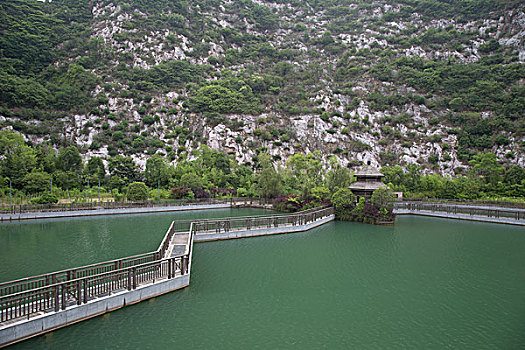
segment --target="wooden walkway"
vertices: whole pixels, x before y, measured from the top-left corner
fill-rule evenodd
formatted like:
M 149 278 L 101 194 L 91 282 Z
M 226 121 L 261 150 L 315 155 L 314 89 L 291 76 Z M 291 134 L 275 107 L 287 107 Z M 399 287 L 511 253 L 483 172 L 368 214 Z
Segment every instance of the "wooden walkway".
M 333 207 L 314 209 L 287 215 L 258 216 L 191 221 L 173 221 L 156 251 L 76 268 L 0 283 L 0 347 L 5 346 L 38 335 L 156 296 L 185 287 L 189 285 L 194 241 L 199 241 L 236 238 L 302 231 L 321 225 L 334 219 Z

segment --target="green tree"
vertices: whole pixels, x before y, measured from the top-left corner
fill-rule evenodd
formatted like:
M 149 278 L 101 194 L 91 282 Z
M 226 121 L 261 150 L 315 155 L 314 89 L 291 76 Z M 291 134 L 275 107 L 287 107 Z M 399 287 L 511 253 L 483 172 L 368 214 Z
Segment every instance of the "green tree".
M 341 188 L 333 194 L 331 198 L 331 202 L 333 206 L 336 217 L 341 220 L 351 220 L 351 214 L 356 204 L 356 197 L 349 188 Z
M 108 187 L 113 190 L 118 192 L 123 190 L 127 183 L 125 180 L 117 176 L 111 176 L 108 181 L 107 184 Z
M 61 170 L 67 172 L 74 172 L 81 175 L 83 168 L 83 162 L 77 147 L 73 145 L 60 149 L 58 156 L 57 163 L 57 167 Z
M 56 185 L 62 188 L 63 189 L 72 189 L 76 187 L 78 187 L 79 183 L 78 175 L 74 172 L 66 172 L 61 170 L 57 170 L 53 175 Z
M 507 170 L 504 177 L 503 182 L 506 184 L 512 185 L 521 184 L 525 179 L 525 169 L 517 165 Z
M 493 153 L 482 153 L 474 156 L 472 160 L 468 163 L 472 166 L 472 173 L 483 177 L 488 184 L 495 185 L 503 179 L 504 167 L 498 164 L 497 160 L 497 156 Z
M 331 193 L 329 189 L 323 186 L 316 186 L 311 190 L 311 194 L 313 198 L 319 201 L 329 200 L 331 196 Z
M 161 186 L 164 186 L 168 184 L 170 176 L 169 169 L 163 157 L 159 154 L 155 154 L 146 161 L 144 176 L 146 180 L 147 185 L 152 187 L 156 187 L 160 183 Z
M 352 177 L 350 172 L 348 168 L 342 167 L 337 160 L 330 160 L 331 165 L 330 169 L 326 174 L 326 183 L 329 190 L 332 195 L 341 188 L 347 188 L 352 182 Z
M 94 181 L 99 181 L 97 180 L 103 181 L 106 175 L 105 165 L 104 164 L 102 158 L 98 157 L 93 157 L 88 160 L 85 171 L 87 176 L 93 180 Z
M 25 145 L 23 137 L 19 134 L 8 130 L 4 130 L 0 132 L 0 152 L 3 156 L 3 158 L 0 162 L 2 176 L 6 177 L 11 179 L 13 187 L 22 189 L 24 184 L 24 177 L 36 168 L 37 162 L 35 151 L 29 146 Z
M 320 152 L 316 151 L 316 152 L 305 155 L 302 153 L 297 153 L 291 156 L 286 163 L 291 176 L 290 181 L 291 187 L 297 190 L 304 197 L 311 195 L 311 189 L 322 184 L 322 177 L 321 172 L 323 164 L 322 164 Z
M 276 196 L 282 192 L 282 177 L 275 169 L 271 163 L 271 159 L 269 154 L 264 153 L 259 154 L 259 159 L 262 169 L 258 175 L 257 180 L 258 188 L 260 195 L 264 198 L 272 198 Z
M 149 196 L 149 190 L 145 183 L 143 182 L 132 182 L 128 187 L 127 195 L 127 199 L 131 201 L 140 201 L 147 200 Z
M 34 148 L 37 158 L 37 168 L 42 170 L 52 175 L 56 170 L 57 157 L 56 153 L 50 144 L 39 144 Z
M 202 178 L 193 172 L 187 172 L 182 175 L 180 179 L 180 184 L 185 187 L 189 188 L 193 191 L 198 190 L 203 188 L 203 185 Z
M 46 191 L 50 191 L 51 179 L 51 175 L 44 172 L 36 171 L 25 175 L 23 181 L 24 185 L 24 189 L 27 193 L 31 194 L 35 194 Z
M 392 212 L 396 198 L 396 196 L 393 191 L 385 186 L 384 186 L 374 191 L 370 200 L 372 204 L 377 206 L 380 210 L 385 208 L 388 212 Z
M 126 157 L 118 155 L 109 159 L 109 172 L 112 177 L 117 177 L 121 179 L 126 183 L 135 181 L 139 179 L 139 173 L 138 166 L 136 165 L 131 157 Z
M 58 199 L 56 195 L 48 192 L 44 192 L 41 196 L 36 198 L 32 200 L 33 203 L 40 204 L 54 204 L 58 203 Z

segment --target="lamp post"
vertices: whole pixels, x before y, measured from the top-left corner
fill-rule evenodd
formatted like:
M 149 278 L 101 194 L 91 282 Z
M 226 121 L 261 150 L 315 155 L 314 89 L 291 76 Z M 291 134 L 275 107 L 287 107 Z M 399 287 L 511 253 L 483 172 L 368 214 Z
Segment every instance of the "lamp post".
M 12 205 L 12 187 L 11 178 L 9 178 L 9 192 L 10 204 L 10 208 Z

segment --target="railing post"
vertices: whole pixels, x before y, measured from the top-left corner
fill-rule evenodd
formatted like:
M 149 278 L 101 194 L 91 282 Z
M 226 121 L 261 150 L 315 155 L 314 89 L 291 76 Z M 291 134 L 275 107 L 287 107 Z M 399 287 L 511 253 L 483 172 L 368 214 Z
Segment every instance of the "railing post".
M 54 304 L 54 311 L 57 312 L 59 311 L 59 298 L 58 289 L 58 285 L 55 285 L 53 289 Z
M 172 260 L 175 258 L 171 258 L 173 259 L 168 260 L 168 279 L 171 279 L 172 277 Z
M 188 258 L 187 256 L 183 256 L 181 259 L 181 274 L 184 275 L 187 273 Z
M 81 281 L 83 281 L 83 302 L 86 303 L 87 303 L 88 296 L 87 279 L 85 278 Z
M 132 277 L 133 281 L 132 280 L 133 285 L 133 289 L 136 289 L 137 283 L 136 267 L 133 267 L 132 271 L 133 275 Z
M 132 273 L 131 269 L 128 269 L 128 276 L 127 281 L 128 291 L 131 291 L 132 289 Z
M 66 309 L 66 287 L 65 283 L 61 285 L 61 298 L 62 300 L 61 309 L 64 310 Z
M 81 297 L 81 290 L 82 292 L 81 285 L 81 281 L 79 280 L 77 280 L 77 305 L 81 305 L 82 302 Z

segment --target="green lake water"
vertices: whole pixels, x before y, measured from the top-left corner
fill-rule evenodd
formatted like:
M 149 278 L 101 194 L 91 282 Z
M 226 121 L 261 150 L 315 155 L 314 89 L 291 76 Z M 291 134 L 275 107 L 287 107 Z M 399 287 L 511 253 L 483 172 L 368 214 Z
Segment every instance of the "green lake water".
M 190 287 L 186 288 L 14 345 L 12 349 L 177 349 L 296 349 L 525 349 L 525 229 L 519 227 L 400 215 L 392 227 L 333 222 L 308 232 L 195 244 Z M 248 209 L 103 217 L 0 225 L 0 281 L 155 250 L 172 219 L 263 214 L 265 212 Z

